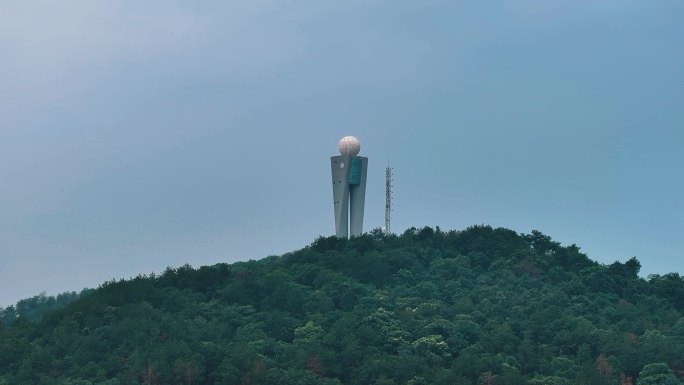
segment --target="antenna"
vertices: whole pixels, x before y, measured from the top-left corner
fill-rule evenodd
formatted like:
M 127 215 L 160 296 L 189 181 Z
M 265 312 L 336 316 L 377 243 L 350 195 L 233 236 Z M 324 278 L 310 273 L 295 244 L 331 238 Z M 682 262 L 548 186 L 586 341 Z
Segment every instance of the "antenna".
M 392 204 L 393 182 L 393 170 L 390 166 L 389 159 L 388 160 L 388 165 L 386 169 L 386 194 L 385 217 L 385 234 L 391 234 L 391 220 Z

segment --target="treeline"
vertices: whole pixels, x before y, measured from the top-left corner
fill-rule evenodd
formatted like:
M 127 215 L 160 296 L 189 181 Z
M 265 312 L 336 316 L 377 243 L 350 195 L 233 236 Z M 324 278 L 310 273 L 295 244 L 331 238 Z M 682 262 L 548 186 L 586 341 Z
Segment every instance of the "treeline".
M 635 258 L 605 266 L 592 261 L 575 245 L 563 246 L 536 230 L 529 234 L 477 225 L 462 231 L 443 232 L 438 228 L 409 229 L 401 235 L 385 235 L 377 230 L 351 240 L 321 237 L 300 251 L 253 261 L 192 268 L 170 268 L 161 274 L 109 282 L 60 309 L 47 313 L 36 323 L 21 315 L 9 326 L 0 326 L 0 384 L 116 385 L 121 384 L 481 384 L 547 384 L 679 385 L 684 373 L 684 278 L 676 273 L 639 278 L 640 262 Z
M 40 319 L 44 313 L 61 308 L 74 301 L 82 295 L 88 294 L 93 289 L 84 289 L 78 293 L 74 291 L 61 293 L 55 296 L 49 296 L 44 292 L 30 298 L 20 300 L 15 305 L 11 305 L 6 308 L 0 307 L 0 322 L 6 326 L 10 325 L 18 319 L 23 318 L 29 321 L 36 321 Z

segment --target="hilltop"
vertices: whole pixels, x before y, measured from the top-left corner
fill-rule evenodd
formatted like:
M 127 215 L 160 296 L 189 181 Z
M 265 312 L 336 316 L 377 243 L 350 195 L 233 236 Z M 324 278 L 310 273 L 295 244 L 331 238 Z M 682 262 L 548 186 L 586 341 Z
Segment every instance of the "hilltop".
M 575 245 L 563 246 L 536 230 L 529 234 L 485 226 L 474 226 L 465 230 L 445 232 L 434 228 L 409 229 L 401 235 L 384 235 L 378 230 L 350 240 L 322 236 L 301 250 L 260 260 L 210 266 L 169 268 L 164 273 L 105 283 L 68 300 L 59 308 L 31 318 L 21 316 L 0 328 L 0 384 L 110 385 L 125 384 L 646 384 L 678 384 L 684 373 L 684 278 L 675 273 L 639 278 L 640 262 L 635 258 L 605 266 L 592 260 Z

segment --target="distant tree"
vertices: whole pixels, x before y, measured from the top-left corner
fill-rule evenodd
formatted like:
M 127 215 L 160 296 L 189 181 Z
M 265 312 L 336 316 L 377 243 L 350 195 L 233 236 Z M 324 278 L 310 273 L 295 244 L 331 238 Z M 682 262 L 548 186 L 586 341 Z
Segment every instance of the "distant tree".
M 579 367 L 575 362 L 575 361 L 565 356 L 556 356 L 551 361 L 551 368 L 553 376 L 563 377 L 569 379 L 574 379 Z
M 437 362 L 441 359 L 449 356 L 449 347 L 441 335 L 430 335 L 428 336 L 420 337 L 412 343 L 412 347 L 418 355 L 428 358 L 428 363 L 432 364 Z
M 627 376 L 623 371 L 620 376 L 620 385 L 633 385 L 632 378 L 633 377 Z
M 596 361 L 596 367 L 599 373 L 602 378 L 609 378 L 613 375 L 614 371 L 613 367 L 608 360 L 605 354 L 601 353 Z
M 677 273 L 670 273 L 663 275 L 649 275 L 649 285 L 656 295 L 668 299 L 680 312 L 684 310 L 684 276 L 681 276 Z
M 639 374 L 637 381 L 637 385 L 681 385 L 681 382 L 677 378 L 673 371 L 664 363 L 655 363 L 651 364 L 645 365 Z
M 174 377 L 179 380 L 180 384 L 185 385 L 190 385 L 197 384 L 200 379 L 200 371 L 198 367 L 199 365 L 189 360 L 182 359 L 178 359 L 174 362 L 173 369 L 174 373 Z
M 494 385 L 495 383 L 496 377 L 491 371 L 487 371 L 480 376 L 479 380 L 479 384 L 482 385 Z
M 323 338 L 324 333 L 323 329 L 312 321 L 309 321 L 303 326 L 295 329 L 295 338 L 294 342 L 303 344 L 307 345 L 316 344 L 320 343 L 322 336 Z
M 641 268 L 641 263 L 635 258 L 637 257 L 633 257 L 623 264 L 626 272 L 629 277 L 633 278 L 637 278 L 639 272 Z
M 159 374 L 157 370 L 157 366 L 155 364 L 148 361 L 144 367 L 143 371 L 140 375 L 144 385 L 158 385 L 158 380 Z
M 81 379 L 65 379 L 59 384 L 62 385 L 93 385 L 92 381 Z
M 550 252 L 555 252 L 559 248 L 560 244 L 559 242 L 552 241 L 551 237 L 544 234 L 537 230 L 533 230 L 530 234 L 524 236 L 524 238 L 532 247 L 536 253 L 542 254 L 546 254 Z
M 529 385 L 571 385 L 572 381 L 566 378 L 554 376 L 540 376 L 529 380 L 527 383 Z

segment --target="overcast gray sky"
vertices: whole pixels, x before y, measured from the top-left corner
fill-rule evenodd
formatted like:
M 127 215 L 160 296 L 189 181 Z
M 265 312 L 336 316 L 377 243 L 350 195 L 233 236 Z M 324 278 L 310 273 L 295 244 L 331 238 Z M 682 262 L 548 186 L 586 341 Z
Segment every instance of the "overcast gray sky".
M 295 250 L 334 230 L 329 162 L 342 135 L 355 135 L 362 141 L 362 154 L 370 158 L 365 228 L 381 227 L 384 213 L 384 168 L 389 157 L 397 174 L 393 230 L 429 225 L 454 230 L 481 223 L 527 233 L 536 228 L 566 245 L 576 243 L 593 259 L 606 263 L 637 256 L 645 273 L 684 272 L 684 192 L 684 1 L 585 0 L 559 1 L 210 1 L 47 1 L 3 0 L 0 9 L 0 307 L 46 290 L 49 294 L 95 286 L 108 279 L 134 276 L 188 263 L 194 266 L 255 258 Z

